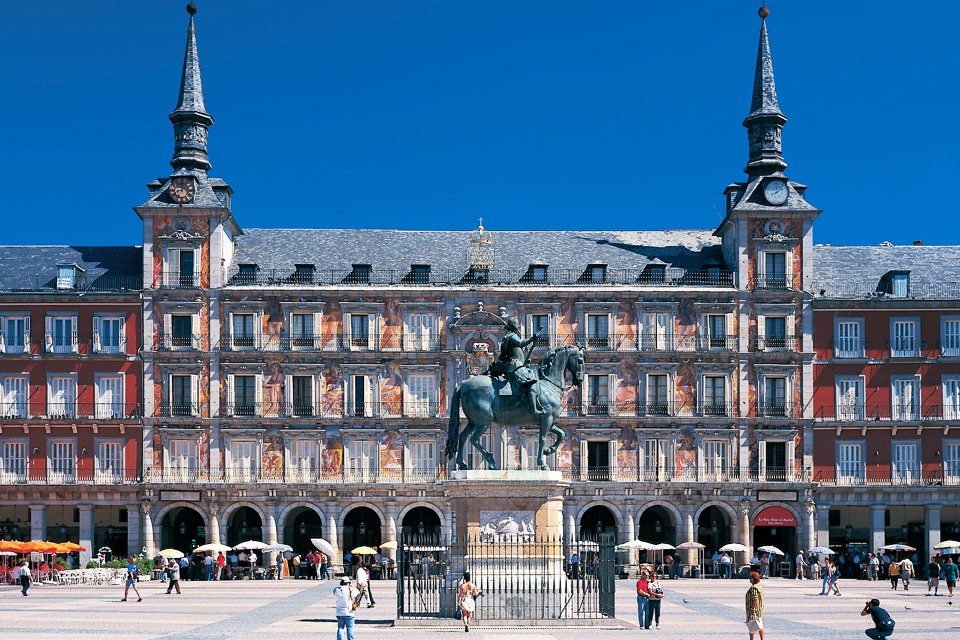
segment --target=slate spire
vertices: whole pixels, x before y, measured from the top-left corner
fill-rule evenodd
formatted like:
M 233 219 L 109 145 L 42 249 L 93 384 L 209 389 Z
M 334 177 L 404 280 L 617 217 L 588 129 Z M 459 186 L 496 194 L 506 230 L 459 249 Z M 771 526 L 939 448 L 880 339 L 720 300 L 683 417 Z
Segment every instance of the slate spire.
M 207 171 L 211 167 L 207 154 L 207 141 L 208 127 L 213 124 L 213 119 L 205 110 L 194 20 L 198 8 L 192 2 L 186 6 L 190 16 L 178 102 L 176 108 L 169 116 L 174 128 L 175 140 L 174 154 L 170 164 L 176 169 L 196 169 Z
M 769 15 L 769 9 L 763 5 L 758 12 L 762 20 L 756 65 L 751 109 L 743 124 L 748 130 L 749 158 L 745 171 L 751 178 L 781 172 L 788 166 L 782 155 L 781 139 L 783 126 L 787 121 L 778 104 L 772 59 L 765 18 Z

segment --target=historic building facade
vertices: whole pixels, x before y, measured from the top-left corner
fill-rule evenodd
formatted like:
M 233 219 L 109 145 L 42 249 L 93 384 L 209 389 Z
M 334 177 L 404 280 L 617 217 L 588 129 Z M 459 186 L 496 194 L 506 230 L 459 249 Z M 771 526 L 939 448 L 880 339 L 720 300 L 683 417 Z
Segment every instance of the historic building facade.
M 101 348 L 33 353 L 5 336 L 0 361 L 5 406 L 22 407 L 25 397 L 50 397 L 39 411 L 0 413 L 5 468 L 44 472 L 43 482 L 7 473 L 0 488 L 0 523 L 33 522 L 32 537 L 61 538 L 45 529 L 53 505 L 116 505 L 125 518 L 127 549 L 191 548 L 205 542 L 236 543 L 251 537 L 307 549 L 311 537 L 325 537 L 341 550 L 395 539 L 402 530 L 449 540 L 457 522 L 445 489 L 450 397 L 457 383 L 485 370 L 496 356 L 507 318 L 517 317 L 525 335 L 543 332 L 533 345 L 533 360 L 559 345 L 580 344 L 586 356 L 583 385 L 566 388 L 559 424 L 566 435 L 550 462 L 569 483 L 564 502 L 564 535 L 582 537 L 605 531 L 654 542 L 700 541 L 712 550 L 727 542 L 795 548 L 848 542 L 870 528 L 872 546 L 910 524 L 926 519 L 925 544 L 934 542 L 933 511 L 915 512 L 931 492 L 919 480 L 956 464 L 945 400 L 939 419 L 900 422 L 900 413 L 874 424 L 869 402 L 901 406 L 912 376 L 923 375 L 910 397 L 946 394 L 957 366 L 946 351 L 933 349 L 935 324 L 955 338 L 948 301 L 942 312 L 903 297 L 865 300 L 847 295 L 844 248 L 814 247 L 812 229 L 819 210 L 806 201 L 806 186 L 787 179 L 781 141 L 785 118 L 779 108 L 765 20 L 761 28 L 750 111 L 743 123 L 749 133 L 746 179 L 725 188 L 725 218 L 716 230 L 588 232 L 474 232 L 248 228 L 232 216 L 231 186 L 211 175 L 206 136 L 213 121 L 204 104 L 194 20 L 191 14 L 178 104 L 170 117 L 175 133 L 172 172 L 148 184 L 148 199 L 135 209 L 143 223 L 142 246 L 117 250 L 135 263 L 141 291 L 2 287 L 0 309 L 5 335 L 23 333 L 38 344 L 65 331 L 50 308 L 76 309 L 74 345 L 104 331 L 105 316 L 124 310 L 124 348 L 106 353 Z M 135 412 L 57 421 L 46 407 L 59 405 L 49 375 L 76 371 L 76 402 L 101 402 L 98 376 L 123 371 L 124 402 L 137 398 Z M 917 356 L 864 351 L 855 357 L 831 346 L 852 336 L 846 316 L 860 317 L 859 337 L 889 322 L 895 342 L 903 314 L 916 319 Z M 501 468 L 532 469 L 537 447 L 534 428 L 493 427 L 481 440 Z M 81 469 L 99 469 L 99 439 L 125 437 L 122 478 L 95 474 L 81 482 Z M 73 437 L 76 477 L 53 474 L 64 457 L 47 443 Z M 859 443 L 862 463 L 882 448 L 883 459 L 850 480 L 853 451 L 845 442 Z M 857 375 L 865 408 L 847 415 L 848 382 Z M 936 501 L 957 505 L 956 484 L 944 473 Z M 50 259 L 92 273 L 87 253 Z M 20 264 L 29 248 L 2 248 L 0 262 Z M 98 540 L 82 506 L 78 530 L 81 541 Z M 867 394 L 880 383 L 901 395 Z M 35 453 L 24 464 L 13 440 Z

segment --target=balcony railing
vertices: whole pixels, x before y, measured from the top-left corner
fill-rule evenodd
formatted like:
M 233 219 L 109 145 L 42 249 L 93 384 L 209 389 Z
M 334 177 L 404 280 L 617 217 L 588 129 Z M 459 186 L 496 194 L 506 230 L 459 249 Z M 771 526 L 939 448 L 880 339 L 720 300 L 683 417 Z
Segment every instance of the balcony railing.
M 667 465 L 651 468 L 628 468 L 593 466 L 584 467 L 562 466 L 558 469 L 568 481 L 610 482 L 689 483 L 774 483 L 802 481 L 802 477 L 792 469 L 781 467 L 777 468 L 769 467 L 762 470 L 741 469 L 726 463 L 693 465 L 682 468 Z
M 928 348 L 926 343 L 916 339 L 903 339 L 888 342 L 888 346 L 891 358 L 916 358 L 920 357 L 920 352 Z
M 737 349 L 737 336 L 733 335 L 720 336 L 710 335 L 697 335 L 697 351 L 731 351 Z
M 149 484 L 285 484 L 293 483 L 342 485 L 347 484 L 431 484 L 446 477 L 446 471 L 440 467 L 431 469 L 415 468 L 393 471 L 359 470 L 342 470 L 335 472 L 318 468 L 293 465 L 269 470 L 239 466 L 229 466 L 223 469 L 203 470 L 195 465 L 181 467 L 147 467 L 144 471 L 143 482 Z
M 13 336 L 9 335 L 4 335 L 0 341 L 0 354 L 21 355 L 34 353 L 35 346 L 32 342 L 30 334 Z
M 320 417 L 327 418 L 367 418 L 388 419 L 411 418 L 442 418 L 444 407 L 434 401 L 422 401 L 406 400 L 404 401 L 346 403 L 345 410 L 341 411 L 339 406 L 335 407 L 326 406 L 321 402 L 312 403 L 308 402 L 243 402 L 239 403 L 231 402 L 222 403 L 220 413 L 223 417 L 246 418 Z
M 896 296 L 886 291 L 878 290 L 876 281 L 871 283 L 843 282 L 835 281 L 816 283 L 811 290 L 817 297 L 825 299 L 872 299 L 895 300 L 924 299 L 955 300 L 960 298 L 960 282 L 911 282 L 908 297 Z
M 367 351 L 372 350 L 418 352 L 437 352 L 443 349 L 439 338 L 435 336 L 428 337 L 413 335 L 390 334 L 385 336 L 354 336 L 350 334 L 335 334 L 291 336 L 286 334 L 275 335 L 259 334 L 227 334 L 220 341 L 219 348 L 224 351 Z
M 922 470 L 918 468 L 908 471 L 898 471 L 883 467 L 876 467 L 871 465 L 866 467 L 821 471 L 815 474 L 814 481 L 822 484 L 844 486 L 865 486 L 869 485 L 888 486 L 919 486 L 942 485 L 956 486 L 960 485 L 960 469 L 955 473 L 950 473 L 944 469 Z
M 611 416 L 635 416 L 651 418 L 666 417 L 687 417 L 722 418 L 735 416 L 735 404 L 722 402 L 702 404 L 686 402 L 668 401 L 664 402 L 628 401 L 621 402 L 589 401 L 569 401 L 563 404 L 561 416 L 568 417 Z
M 757 408 L 757 415 L 768 418 L 799 418 L 799 410 L 796 408 L 781 402 L 771 402 L 769 403 L 758 403 Z
M 198 417 L 200 414 L 200 407 L 199 403 L 185 402 L 177 402 L 175 403 L 163 403 L 157 407 L 157 413 L 158 417 L 168 417 L 173 418 L 182 417 L 186 418 L 193 417 Z
M 845 339 L 833 343 L 833 348 L 834 358 L 838 359 L 853 358 L 864 358 L 870 342 L 857 339 Z
M 755 280 L 755 288 L 762 289 L 766 289 L 783 290 L 792 288 L 789 275 L 783 272 L 772 272 L 768 273 L 760 270 L 756 275 Z
M 133 403 L 111 402 L 92 403 L 86 402 L 48 402 L 35 399 L 30 401 L 0 402 L 0 420 L 14 420 L 18 421 L 29 420 L 128 420 L 139 419 L 142 415 L 140 405 Z
M 890 405 L 866 404 L 843 404 L 830 407 L 821 407 L 817 410 L 816 419 L 820 421 L 848 422 L 853 421 L 892 421 L 903 422 L 946 421 L 960 421 L 960 403 L 952 405 L 925 405 L 921 406 L 908 404 Z
M 84 274 L 77 277 L 76 281 L 68 286 L 58 286 L 58 278 L 54 275 L 0 276 L 0 292 L 9 293 L 87 292 L 118 293 L 142 291 L 142 277 L 137 275 L 111 275 L 89 276 Z
M 288 268 L 261 268 L 254 272 L 241 272 L 237 266 L 227 273 L 227 286 L 247 287 L 258 286 L 300 288 L 318 286 L 439 286 L 466 285 L 546 287 L 551 286 L 608 286 L 625 285 L 659 287 L 733 287 L 732 272 L 718 270 L 690 271 L 674 267 L 667 267 L 661 276 L 638 269 L 606 269 L 599 275 L 586 269 L 552 269 L 543 277 L 534 277 L 528 269 L 453 270 L 431 269 L 429 274 L 413 274 L 408 270 L 372 269 L 363 272 L 346 269 L 315 269 L 310 272 L 297 272 Z
M 186 351 L 199 350 L 201 343 L 201 336 L 198 334 L 189 334 L 185 335 L 162 335 L 160 341 L 161 350 L 172 351 Z
M 76 485 L 80 484 L 89 485 L 119 485 L 140 483 L 141 479 L 136 470 L 128 470 L 121 468 L 101 469 L 72 468 L 60 470 L 28 470 L 6 471 L 0 472 L 0 485 Z
M 189 272 L 169 271 L 162 274 L 160 281 L 160 287 L 167 289 L 195 289 L 200 287 L 201 283 L 200 272 Z
M 757 350 L 767 352 L 796 352 L 802 350 L 802 338 L 798 338 L 791 335 L 789 336 L 757 336 Z

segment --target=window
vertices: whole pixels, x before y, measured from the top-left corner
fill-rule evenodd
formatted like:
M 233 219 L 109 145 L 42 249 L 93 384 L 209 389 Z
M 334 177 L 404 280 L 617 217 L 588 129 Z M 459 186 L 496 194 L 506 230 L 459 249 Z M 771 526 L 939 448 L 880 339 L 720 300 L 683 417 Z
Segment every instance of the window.
M 841 484 L 855 484 L 863 482 L 865 475 L 864 452 L 864 444 L 859 442 L 853 443 L 839 442 L 837 446 L 837 482 Z
M 609 314 L 586 314 L 585 318 L 586 322 L 586 345 L 587 349 L 596 349 L 605 350 L 610 348 L 609 329 Z
M 0 353 L 30 353 L 30 315 L 23 316 L 4 316 L 0 317 Z
M 193 324 L 193 315 L 171 315 L 170 320 L 171 324 L 170 347 L 176 349 L 193 349 L 197 348 L 197 342 L 194 337 Z
M 407 334 L 404 343 L 407 350 L 420 351 L 432 351 L 437 350 L 438 346 L 437 335 L 437 319 L 435 315 L 427 313 L 412 313 L 407 318 Z
M 348 414 L 357 417 L 372 417 L 378 412 L 379 408 L 375 403 L 374 392 L 376 388 L 376 377 L 368 375 L 352 375 L 351 379 L 348 410 Z
M 765 376 L 763 389 L 764 393 L 762 409 L 762 415 L 769 417 L 782 417 L 787 415 L 786 394 L 787 381 L 786 377 L 781 377 Z
M 28 459 L 27 454 L 27 442 L 20 440 L 14 440 L 4 439 L 0 448 L 0 477 L 6 483 L 16 482 L 19 483 L 26 482 L 27 478 Z
M 119 353 L 123 351 L 125 347 L 124 324 L 124 318 L 112 316 L 94 316 L 93 321 L 93 351 L 103 353 Z
M 174 481 L 187 482 L 196 480 L 199 468 L 198 461 L 198 444 L 196 440 L 186 439 L 171 439 L 169 442 L 167 467 L 169 471 L 167 480 Z
M 919 355 L 918 330 L 919 320 L 915 319 L 895 319 L 891 321 L 891 357 L 916 357 Z
M 786 333 L 786 317 L 782 316 L 765 316 L 764 322 L 761 348 L 768 351 L 782 351 L 787 350 L 788 344 Z
M 891 295 L 898 297 L 907 297 L 909 294 L 909 274 L 903 273 L 896 273 L 891 275 Z
M 257 380 L 258 376 L 252 375 L 230 375 L 228 378 L 228 384 L 232 384 L 232 390 L 228 391 L 229 400 L 232 401 L 232 410 L 231 415 L 236 416 L 254 416 L 259 414 L 259 395 L 257 392 Z
M 259 466 L 259 457 L 257 453 L 257 441 L 250 439 L 231 439 L 230 446 L 230 467 L 227 474 L 233 481 L 252 482 L 258 478 Z
M 641 315 L 640 334 L 640 349 L 647 351 L 664 351 L 673 349 L 673 316 L 668 313 L 647 313 Z
M 170 416 L 194 416 L 198 414 L 197 397 L 197 380 L 196 376 L 188 375 L 172 375 L 170 389 Z
M 898 442 L 894 441 L 893 446 L 892 457 L 892 478 L 894 482 L 909 483 L 915 482 L 921 478 L 919 450 L 919 443 L 915 442 Z
M 369 283 L 372 270 L 371 265 L 367 264 L 353 264 L 351 273 L 344 279 L 349 283 Z
M 371 439 L 358 439 L 349 441 L 349 451 L 348 468 L 352 481 L 368 482 L 376 479 L 378 470 L 377 443 Z
M 865 420 L 864 393 L 864 377 L 836 377 L 836 419 L 842 421 Z
M 74 264 L 58 264 L 57 269 L 56 287 L 58 290 L 71 289 L 77 287 L 78 274 L 84 271 Z
M 405 401 L 405 409 L 404 414 L 409 417 L 425 418 L 434 416 L 436 412 L 436 393 L 435 376 L 431 374 L 412 374 L 407 377 L 407 395 Z
M 836 358 L 864 358 L 863 321 L 862 317 L 857 319 L 836 319 L 835 326 L 834 354 Z
M 891 376 L 891 392 L 892 404 L 891 419 L 911 421 L 919 420 L 920 404 L 919 386 L 920 381 L 918 376 Z
M 370 323 L 370 316 L 367 314 L 350 314 L 349 327 L 349 332 L 347 338 L 350 350 L 366 350 L 374 348 L 371 338 Z
M 290 377 L 292 404 L 292 415 L 300 417 L 310 416 L 314 415 L 314 405 L 313 392 L 314 380 L 313 376 L 305 375 L 294 375 Z
M 587 375 L 587 415 L 608 415 L 609 411 L 609 375 L 605 374 L 599 375 Z
M 46 351 L 49 353 L 75 353 L 77 348 L 76 318 L 72 316 L 47 316 L 45 320 L 46 322 L 46 333 L 45 337 Z
M 703 445 L 703 452 L 704 458 L 702 472 L 707 478 L 716 481 L 722 481 L 727 479 L 725 475 L 728 469 L 728 443 L 723 440 L 704 440 Z
M 960 376 L 943 376 L 942 380 L 943 394 L 943 418 L 950 420 L 955 420 L 960 419 Z
M 293 282 L 301 284 L 311 284 L 314 282 L 315 270 L 315 265 L 311 264 L 295 264 L 295 269 L 292 278 Z
M 195 249 L 169 249 L 166 267 L 166 286 L 178 288 L 194 288 L 199 286 L 199 275 L 195 258 Z
M 76 479 L 76 455 L 74 442 L 70 440 L 52 440 L 49 444 L 49 467 L 48 476 L 51 482 L 56 483 L 73 483 Z
M 97 418 L 108 419 L 117 419 L 125 417 L 123 385 L 124 379 L 122 375 L 102 375 L 96 377 L 96 397 L 94 414 Z
M 28 418 L 28 378 L 25 376 L 4 376 L 0 385 L 0 392 L 2 392 L 2 396 L 0 396 L 0 417 L 9 419 L 14 418 Z
M 666 265 L 662 264 L 648 264 L 645 267 L 641 275 L 641 281 L 649 283 L 657 283 L 665 281 L 666 271 Z
M 306 482 L 316 479 L 319 471 L 318 443 L 314 440 L 306 439 L 296 439 L 291 442 L 290 449 L 290 455 L 287 467 L 288 480 L 296 482 Z
M 727 349 L 731 347 L 728 344 L 727 319 L 725 314 L 709 314 L 707 318 L 708 344 L 707 345 L 709 349 Z
M 411 461 L 409 465 L 410 471 L 415 479 L 435 479 L 437 475 L 437 465 L 435 452 L 436 444 L 433 440 L 412 440 L 409 445 L 409 450 L 411 457 Z
M 765 252 L 765 269 L 762 286 L 766 288 L 786 288 L 787 284 L 786 263 L 786 254 L 783 252 Z
M 121 481 L 124 476 L 123 451 L 121 442 L 113 442 L 106 441 L 97 443 L 96 456 L 96 473 L 95 482 L 113 483 Z
M 604 283 L 606 280 L 606 265 L 590 265 L 587 270 L 587 278 L 589 283 Z
M 724 416 L 728 415 L 725 390 L 726 384 L 726 376 L 714 375 L 704 375 L 703 380 L 702 409 L 705 416 Z
M 646 415 L 654 415 L 665 416 L 671 414 L 669 403 L 669 376 L 666 374 L 648 374 L 646 378 L 647 385 L 646 390 Z
M 232 349 L 253 349 L 256 345 L 254 330 L 255 318 L 254 314 L 250 313 L 236 313 L 232 314 L 231 332 Z
M 960 318 L 952 318 L 943 318 L 941 322 L 941 356 L 953 357 L 960 356 Z
M 253 284 L 256 282 L 259 269 L 258 264 L 238 264 L 238 271 L 234 279 L 233 284 Z
M 51 376 L 48 380 L 48 418 L 76 418 L 76 401 L 77 397 L 76 378 L 72 376 Z
M 548 348 L 552 346 L 552 333 L 550 327 L 550 316 L 547 314 L 529 314 L 529 321 L 528 329 L 530 336 L 535 336 L 534 343 L 534 348 Z
M 643 441 L 643 460 L 642 479 L 646 481 L 662 481 L 667 479 L 671 471 L 669 463 L 670 457 L 670 442 L 665 439 L 648 438 Z
M 944 447 L 944 456 L 943 460 L 945 481 L 955 484 L 960 480 L 960 443 L 946 443 Z
M 531 265 L 529 269 L 532 282 L 537 283 L 547 283 L 547 265 Z
M 587 441 L 587 480 L 592 481 L 605 481 L 610 479 L 610 446 L 608 441 Z
M 314 313 L 291 313 L 290 320 L 291 348 L 295 349 L 309 350 L 316 349 L 317 345 L 315 339 L 317 335 L 315 330 L 320 327 Z
M 764 480 L 779 481 L 791 480 L 788 465 L 787 443 L 782 441 L 765 441 L 760 443 L 761 461 L 761 469 Z
M 430 281 L 431 269 L 431 265 L 418 264 L 416 265 L 411 265 L 410 274 L 410 278 L 413 283 L 420 284 L 428 284 Z

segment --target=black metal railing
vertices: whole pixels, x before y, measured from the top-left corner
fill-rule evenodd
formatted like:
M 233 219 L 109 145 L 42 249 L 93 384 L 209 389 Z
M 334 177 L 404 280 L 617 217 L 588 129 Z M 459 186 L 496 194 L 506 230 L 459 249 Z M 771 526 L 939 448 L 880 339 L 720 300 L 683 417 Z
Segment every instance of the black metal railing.
M 196 417 L 200 415 L 200 404 L 188 402 L 178 402 L 174 403 L 164 403 L 158 406 L 156 412 L 159 417 L 169 417 L 173 418 L 180 417 Z
M 57 277 L 53 275 L 0 276 L 0 292 L 8 293 L 57 292 L 97 292 L 110 293 L 139 292 L 142 288 L 142 277 L 134 275 L 104 275 L 93 277 L 88 277 L 82 273 L 73 283 L 68 286 L 61 282 L 59 287 Z
M 823 406 L 817 409 L 816 420 L 841 422 L 848 421 L 960 421 L 960 404 L 954 405 L 938 405 L 902 404 L 886 405 L 859 403 L 845 403 L 832 406 Z
M 733 335 L 697 335 L 697 351 L 731 351 L 737 349 L 737 336 Z
M 770 289 L 783 290 L 792 288 L 789 275 L 783 272 L 772 272 L 768 273 L 763 271 L 758 271 L 755 277 L 755 288 L 762 289 Z
M 864 358 L 870 345 L 869 341 L 854 339 L 844 339 L 833 342 L 833 357 L 837 359 L 850 358 Z
M 692 401 L 615 401 L 594 401 L 573 399 L 565 402 L 562 406 L 561 416 L 570 417 L 613 416 L 636 416 L 652 418 L 680 416 L 693 417 L 735 417 L 735 404 L 722 402 L 699 403 Z
M 12 420 L 16 421 L 31 420 L 74 420 L 78 419 L 117 420 L 129 420 L 142 418 L 141 406 L 136 403 L 110 402 L 78 402 L 74 401 L 48 402 L 43 398 L 32 398 L 34 399 L 8 402 L 0 402 L 0 420 Z
M 757 336 L 757 351 L 772 352 L 796 352 L 802 350 L 802 339 L 791 335 L 785 336 Z
M 891 299 L 928 299 L 955 300 L 960 298 L 960 282 L 911 282 L 908 296 L 895 296 L 891 293 L 882 290 L 878 290 L 876 282 L 866 283 L 831 281 L 815 283 L 811 290 L 815 296 L 826 299 L 870 299 L 874 298 Z
M 193 289 L 200 288 L 201 284 L 201 277 L 199 272 L 188 272 L 171 271 L 162 273 L 159 284 L 159 288 L 170 289 Z
M 757 404 L 757 415 L 768 418 L 795 418 L 799 417 L 797 409 L 783 402 L 761 402 Z
M 199 350 L 201 343 L 201 335 L 197 334 L 188 334 L 184 335 L 164 335 L 160 337 L 159 343 L 162 350 L 179 351 Z

